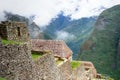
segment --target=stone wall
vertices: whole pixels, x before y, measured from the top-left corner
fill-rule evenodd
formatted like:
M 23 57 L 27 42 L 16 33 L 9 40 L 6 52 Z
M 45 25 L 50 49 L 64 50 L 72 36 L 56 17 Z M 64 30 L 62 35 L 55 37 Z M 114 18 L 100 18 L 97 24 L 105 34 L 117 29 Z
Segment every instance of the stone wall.
M 35 65 L 36 79 L 37 80 L 65 80 L 61 72 L 57 66 L 55 62 L 53 54 L 46 54 L 42 56 L 38 59 L 34 61 Z
M 62 64 L 58 66 L 62 73 L 63 73 L 63 78 L 64 76 L 65 80 L 70 80 L 72 77 L 72 68 L 70 62 L 70 60 L 68 60 L 62 63 Z
M 71 49 L 69 49 L 65 42 L 61 40 L 43 40 L 37 39 L 33 39 L 32 41 L 31 39 L 32 50 L 37 51 L 52 51 L 50 52 L 54 54 L 54 56 L 55 56 L 63 58 L 67 58 L 67 59 L 72 56 L 72 52 Z
M 73 69 L 72 78 L 72 80 L 86 80 L 85 77 L 85 69 L 83 65 L 81 65 L 75 69 Z
M 84 66 L 86 70 L 91 70 L 91 71 L 93 75 L 93 77 L 97 77 L 97 73 L 96 69 L 93 64 L 92 62 L 86 61 L 81 61 L 81 62 Z
M 9 80 L 37 80 L 33 77 L 36 77 L 33 75 L 35 75 L 34 71 L 34 67 L 33 62 L 31 56 L 31 52 L 28 46 L 26 45 L 28 44 L 22 44 L 20 45 L 1 45 L 0 48 L 0 76 L 5 78 Z
M 22 41 L 28 41 L 29 39 L 29 35 L 27 27 L 25 23 L 23 22 L 13 22 L 8 21 L 0 23 L 0 35 L 1 37 L 6 39 L 9 40 Z

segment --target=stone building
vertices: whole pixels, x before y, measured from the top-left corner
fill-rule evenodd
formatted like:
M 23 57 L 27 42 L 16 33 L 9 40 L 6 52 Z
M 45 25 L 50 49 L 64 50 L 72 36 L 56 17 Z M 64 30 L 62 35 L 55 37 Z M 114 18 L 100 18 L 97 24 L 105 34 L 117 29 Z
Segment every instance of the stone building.
M 72 59 L 72 54 L 73 54 L 71 50 L 66 44 L 64 41 L 60 40 L 47 40 L 33 39 L 35 40 L 31 40 L 31 44 L 33 52 L 34 51 L 49 51 L 54 54 L 55 57 L 65 58 L 68 59 Z
M 28 29 L 27 28 L 25 23 L 23 22 L 17 22 L 13 21 L 15 22 L 7 21 L 3 21 L 5 22 L 1 22 L 0 25 L 0 36 L 4 39 L 9 40 L 22 41 L 28 41 L 29 37 Z

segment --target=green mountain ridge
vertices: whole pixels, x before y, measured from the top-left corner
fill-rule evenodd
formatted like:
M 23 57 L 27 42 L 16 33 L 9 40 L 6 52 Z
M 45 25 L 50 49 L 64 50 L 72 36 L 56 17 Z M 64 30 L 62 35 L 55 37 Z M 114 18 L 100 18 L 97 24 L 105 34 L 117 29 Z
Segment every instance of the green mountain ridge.
M 120 48 L 119 42 L 120 38 L 120 16 L 119 18 L 120 14 L 120 5 L 117 5 L 113 7 L 106 10 L 101 13 L 96 22 L 94 26 L 94 30 L 92 34 L 91 35 L 91 36 L 81 47 L 78 55 L 76 59 L 80 60 L 91 61 L 92 61 L 97 69 L 98 72 L 104 74 L 110 75 L 112 77 L 116 80 L 120 80 L 120 75 L 119 77 L 120 71 L 120 56 L 119 52 Z

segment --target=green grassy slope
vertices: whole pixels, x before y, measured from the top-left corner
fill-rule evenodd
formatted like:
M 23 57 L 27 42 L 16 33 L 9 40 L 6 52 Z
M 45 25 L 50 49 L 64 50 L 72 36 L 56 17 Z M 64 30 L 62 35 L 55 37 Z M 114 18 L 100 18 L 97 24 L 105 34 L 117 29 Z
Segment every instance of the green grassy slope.
M 92 61 L 97 69 L 98 72 L 103 74 L 107 74 L 114 78 L 116 79 L 114 80 L 119 80 L 120 78 L 119 73 L 120 75 L 120 60 L 118 54 L 118 47 L 120 35 L 120 5 L 116 5 L 118 6 L 115 6 L 111 8 L 104 11 L 100 15 L 95 25 L 95 28 L 92 35 L 91 36 L 82 46 L 80 50 L 80 54 L 79 52 L 77 59 L 81 60 Z

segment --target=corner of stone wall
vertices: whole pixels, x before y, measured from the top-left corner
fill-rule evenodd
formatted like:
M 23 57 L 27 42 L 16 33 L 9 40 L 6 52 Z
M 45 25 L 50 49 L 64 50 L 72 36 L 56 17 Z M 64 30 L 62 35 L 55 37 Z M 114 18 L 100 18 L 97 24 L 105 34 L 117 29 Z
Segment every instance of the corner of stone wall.
M 65 80 L 63 76 L 62 75 L 62 74 L 57 66 L 55 62 L 54 55 L 52 54 L 46 54 L 42 56 L 39 58 L 40 59 L 34 61 L 35 65 L 36 79 L 39 80 Z
M 81 65 L 77 68 L 74 70 L 73 71 L 72 79 L 75 80 L 91 80 L 95 78 L 95 73 L 94 70 L 95 72 L 94 68 L 95 69 L 94 67 L 87 69 L 84 63 L 84 61 L 80 61 L 81 63 Z M 92 65 L 93 65 L 93 64 L 92 63 Z
M 71 65 L 70 60 L 67 60 L 60 65 L 58 67 L 62 73 L 64 78 L 66 79 L 64 80 L 70 80 L 72 77 L 72 69 Z
M 80 65 L 80 66 L 75 69 L 73 69 L 72 76 L 72 80 L 86 80 L 85 77 L 85 69 L 83 64 Z

